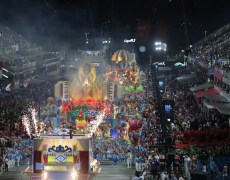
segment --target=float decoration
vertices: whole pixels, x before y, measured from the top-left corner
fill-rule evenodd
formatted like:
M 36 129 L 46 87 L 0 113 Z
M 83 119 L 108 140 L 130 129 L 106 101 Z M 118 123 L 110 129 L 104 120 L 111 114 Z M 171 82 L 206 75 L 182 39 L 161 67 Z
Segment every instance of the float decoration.
M 87 104 L 88 106 L 90 102 L 91 103 L 95 104 L 95 102 L 98 102 L 106 97 L 106 88 L 101 88 L 104 87 L 104 80 L 100 78 L 102 77 L 97 77 L 96 72 L 96 68 L 89 62 L 84 62 L 79 68 L 78 72 L 75 73 L 70 81 L 69 90 L 68 94 L 70 99 L 77 104 L 75 104 L 74 103 L 75 107 L 78 103 L 80 105 Z
M 59 146 L 55 147 L 57 146 L 52 146 L 52 147 L 48 149 L 48 152 L 62 153 L 67 152 L 72 152 L 72 148 L 71 148 L 67 146 L 63 147 L 65 146 L 60 145 Z
M 87 124 L 84 112 L 83 113 L 82 108 L 79 112 L 78 117 L 76 121 L 76 128 L 78 128 L 82 129 L 87 127 Z
M 112 56 L 111 60 L 116 63 L 118 64 L 119 62 L 123 61 L 127 61 L 128 60 L 127 51 L 123 50 L 118 50 L 120 51 L 116 51 Z

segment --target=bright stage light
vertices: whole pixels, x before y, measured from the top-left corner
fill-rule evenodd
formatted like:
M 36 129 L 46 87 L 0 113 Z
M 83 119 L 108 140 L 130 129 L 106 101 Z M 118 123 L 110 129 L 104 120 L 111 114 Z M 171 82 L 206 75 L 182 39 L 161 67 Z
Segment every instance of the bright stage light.
M 158 51 L 166 51 L 167 49 L 167 44 L 165 43 L 159 42 L 155 42 L 155 50 Z
M 77 174 L 76 171 L 73 171 L 71 174 L 72 179 L 76 179 Z
M 43 179 L 47 179 L 47 176 L 48 174 L 45 170 L 43 173 Z
M 158 42 L 159 41 L 155 42 L 155 46 L 161 45 L 162 43 L 160 41 Z

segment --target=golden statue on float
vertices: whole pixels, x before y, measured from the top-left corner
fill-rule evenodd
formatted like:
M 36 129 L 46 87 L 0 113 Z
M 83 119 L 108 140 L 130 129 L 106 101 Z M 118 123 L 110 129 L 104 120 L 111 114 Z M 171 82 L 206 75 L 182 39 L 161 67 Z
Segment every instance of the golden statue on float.
M 106 98 L 105 85 L 103 84 L 104 82 L 101 78 L 97 77 L 96 72 L 96 68 L 89 62 L 84 62 L 79 68 L 78 72 L 77 72 L 73 75 L 72 80 L 69 87 L 69 96 L 71 100 L 81 102 L 81 101 L 86 102 L 95 101 L 99 101 Z
M 107 92 L 106 94 L 107 86 L 104 84 L 106 79 L 100 76 L 98 77 L 97 78 L 96 69 L 90 62 L 86 62 L 81 65 L 76 73 L 71 77 L 68 92 L 70 100 L 70 104 L 73 106 L 81 106 L 85 105 L 92 106 L 98 106 L 102 100 L 106 98 Z M 76 123 L 76 129 L 78 133 L 85 133 L 88 129 L 87 117 L 86 117 L 85 113 L 81 108 L 78 112 L 78 114 L 75 119 Z

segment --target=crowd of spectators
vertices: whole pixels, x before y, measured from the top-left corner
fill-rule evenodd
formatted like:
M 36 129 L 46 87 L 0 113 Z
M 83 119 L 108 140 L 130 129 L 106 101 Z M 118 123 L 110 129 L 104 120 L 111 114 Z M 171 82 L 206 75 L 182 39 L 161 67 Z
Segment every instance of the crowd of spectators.
M 167 78 L 166 81 L 166 87 L 165 94 L 169 94 L 165 97 L 169 97 L 173 99 L 174 99 L 175 104 L 174 109 L 174 123 L 171 124 L 173 130 L 181 132 L 188 130 L 202 130 L 216 128 L 222 128 L 224 127 L 219 125 L 221 116 L 215 111 L 212 111 L 210 114 L 209 119 L 206 119 L 203 113 L 199 107 L 197 101 L 190 92 L 189 88 L 193 86 L 192 84 L 188 85 L 181 85 L 173 78 L 172 78 L 167 81 Z M 221 119 L 222 124 L 223 123 L 224 119 Z
M 43 117 L 43 112 L 45 112 L 46 99 L 50 96 L 53 96 L 53 92 L 51 87 L 53 86 L 53 82 L 47 82 L 39 87 L 35 86 L 31 86 L 25 89 L 21 92 L 8 92 L 8 94 L 0 97 L 0 147 L 1 151 L 0 156 L 0 171 L 6 171 L 10 168 L 16 165 L 20 165 L 20 162 L 25 163 L 30 163 L 31 159 L 31 153 L 32 149 L 31 138 L 27 133 L 22 121 L 21 116 L 29 112 L 28 111 L 29 108 L 34 108 L 41 111 L 39 116 Z
M 159 113 L 156 107 L 157 102 L 156 99 L 158 98 L 155 90 L 155 94 L 148 91 L 146 98 L 148 99 L 148 108 L 150 112 L 145 120 L 143 117 L 143 122 L 147 121 L 148 127 L 142 126 L 142 130 L 146 132 L 151 140 L 143 142 L 143 146 L 157 147 L 153 150 L 157 150 L 160 155 L 162 152 L 157 144 L 167 143 L 167 139 L 161 131 L 165 129 L 160 122 L 162 121 L 169 124 L 166 128 L 170 131 L 171 139 L 176 145 L 181 144 L 189 144 L 194 143 L 193 145 L 200 143 L 204 144 L 208 142 L 214 144 L 218 141 L 224 143 L 229 142 L 229 136 L 228 119 L 220 115 L 218 111 L 212 110 L 208 116 L 205 116 L 200 107 L 199 103 L 192 94 L 189 88 L 198 84 L 186 84 L 182 85 L 176 82 L 175 76 L 166 73 L 163 77 L 157 77 L 163 79 L 166 86 L 161 95 L 163 99 L 173 100 L 175 104 L 174 107 L 174 117 L 167 122 L 160 118 Z M 217 65 L 226 70 L 229 68 L 229 63 L 225 60 L 230 58 L 229 46 L 230 42 L 230 38 L 229 28 L 223 28 L 223 30 L 217 31 L 216 34 L 212 34 L 212 38 L 200 44 L 193 47 L 190 56 L 195 58 L 211 66 Z M 213 177 L 218 175 L 222 176 L 224 172 L 229 165 L 227 161 L 220 160 L 219 156 L 215 156 L 214 160 L 209 159 L 213 155 L 207 154 L 209 160 L 205 162 L 200 159 L 201 155 L 197 153 L 197 157 L 193 157 L 192 154 L 186 155 L 186 151 L 183 150 L 183 153 L 177 153 L 180 157 L 180 166 L 186 166 L 182 175 L 188 179 L 192 178 L 190 172 L 197 171 L 208 171 L 212 173 Z M 144 88 L 148 90 L 152 89 L 153 80 L 146 77 L 144 85 Z M 173 177 L 172 174 L 177 173 L 176 178 L 179 178 L 177 169 L 173 167 L 169 176 Z M 227 151 L 225 153 L 229 150 L 226 149 L 221 152 Z M 157 172 L 162 172 L 159 168 Z M 224 59 L 226 62 L 219 61 Z M 176 164 L 172 163 L 174 166 L 178 166 Z M 210 150 L 214 148 L 215 147 L 210 147 Z M 151 160 L 147 161 L 151 164 Z M 201 139 L 203 141 L 196 141 Z M 221 161 L 223 163 L 217 163 Z M 179 72 L 178 76 L 180 76 Z
M 221 67 L 225 67 L 225 69 L 229 67 L 230 51 L 230 29 L 228 28 L 224 34 L 220 33 L 215 34 L 215 38 L 208 40 L 203 43 L 197 45 L 193 45 L 195 46 L 191 48 L 191 52 L 190 56 L 192 56 L 196 58 L 196 59 L 209 65 L 210 67 L 216 65 Z M 227 62 L 222 62 L 225 61 L 228 60 Z
M 229 31 L 230 27 L 230 23 L 229 23 L 225 25 L 220 28 L 207 36 L 204 40 L 203 38 L 203 41 L 210 41 L 216 38 L 225 33 Z
M 1 54 L 7 54 L 14 53 L 20 49 L 22 51 L 27 52 L 36 51 L 40 51 L 42 48 L 35 44 L 28 41 L 19 34 L 13 31 L 9 28 L 3 25 L 0 25 L 0 50 Z
M 206 132 L 215 129 L 219 129 L 223 126 L 218 126 L 218 115 L 214 113 L 210 119 L 205 119 L 197 104 L 196 100 L 189 93 L 189 88 L 194 84 L 186 85 L 177 84 L 174 76 L 163 75 L 166 86 L 164 91 L 160 95 L 154 84 L 157 79 L 152 78 L 151 70 L 146 70 L 140 78 L 142 82 L 145 91 L 141 94 L 135 93 L 126 93 L 122 100 L 128 117 L 130 115 L 137 120 L 142 122 L 141 126 L 134 131 L 125 132 L 127 128 L 123 128 L 120 136 L 123 140 L 127 135 L 134 147 L 132 149 L 129 144 L 124 144 L 130 141 L 115 140 L 105 141 L 95 142 L 94 147 L 94 157 L 97 159 L 107 158 L 113 160 L 114 163 L 126 161 L 129 168 L 129 157 L 135 162 L 137 172 L 143 171 L 147 171 L 154 176 L 158 176 L 158 171 L 165 174 L 165 169 L 171 169 L 170 174 L 171 178 L 175 176 L 175 173 L 180 173 L 181 177 L 185 175 L 187 179 L 190 179 L 190 172 L 198 170 L 198 160 L 190 155 L 182 154 L 178 158 L 175 164 L 174 159 L 169 161 L 169 157 L 167 157 L 167 162 L 161 161 L 165 159 L 165 152 L 160 150 L 158 145 L 168 143 L 184 144 L 189 143 L 186 137 L 186 133 L 196 130 L 201 131 L 205 130 Z M 15 165 L 20 165 L 20 161 L 30 161 L 31 148 L 24 148 L 31 146 L 31 141 L 25 131 L 19 118 L 31 105 L 42 111 L 41 107 L 45 107 L 45 104 L 40 104 L 50 96 L 54 96 L 51 91 L 52 84 L 47 83 L 39 87 L 30 87 L 18 95 L 10 95 L 5 97 L 1 97 L 0 106 L 1 130 L 0 128 L 1 145 L 1 153 L 0 160 L 2 166 L 7 172 L 7 166 L 11 167 Z M 230 33 L 226 33 L 213 41 L 194 48 L 192 54 L 209 63 L 213 59 L 217 60 L 221 58 L 229 58 Z M 163 120 L 158 107 L 159 103 L 157 99 L 168 99 L 173 100 L 175 104 L 174 109 L 174 116 L 167 123 Z M 154 151 L 154 155 L 149 154 L 152 146 Z M 134 152 L 135 158 L 131 158 L 130 151 Z M 182 165 L 184 166 L 184 172 L 179 172 Z M 210 168 L 215 162 L 210 160 Z M 225 170 L 226 163 L 222 168 Z M 125 120 L 129 123 L 129 118 Z M 167 136 L 165 132 L 168 132 Z M 178 159 L 184 159 L 180 161 Z
M 1 138 L 0 145 L 1 150 L 0 157 L 0 163 L 1 171 L 8 171 L 8 168 L 14 167 L 15 165 L 19 166 L 20 162 L 31 161 L 31 143 L 30 139 L 25 130 L 19 117 L 23 114 L 23 110 L 27 110 L 24 108 L 28 108 L 29 103 L 30 104 L 31 100 L 27 98 L 22 99 L 16 96 L 12 95 L 7 95 L 9 96 L 1 97 L 0 100 L 0 136 L 0 140 Z
M 189 152 L 182 150 L 181 152 L 176 150 L 176 156 L 170 159 L 167 153 L 165 154 L 164 148 L 160 147 L 161 144 L 170 148 L 171 141 L 176 144 L 188 144 L 194 141 L 192 133 L 196 131 L 202 132 L 205 137 L 208 131 L 209 134 L 212 138 L 211 132 L 217 132 L 219 128 L 224 128 L 227 126 L 218 126 L 218 121 L 219 115 L 214 112 L 210 115 L 210 119 L 205 118 L 194 97 L 189 92 L 190 87 L 194 86 L 194 84 L 190 84 L 182 85 L 176 82 L 175 76 L 167 74 L 160 77 L 164 79 L 165 87 L 164 91 L 161 92 L 161 95 L 164 100 L 168 99 L 174 101 L 174 117 L 167 122 L 160 118 L 160 114 L 157 110 L 155 100 L 152 104 L 151 101 L 157 96 L 154 94 L 148 93 L 147 97 L 148 101 L 148 109 L 150 109 L 150 113 L 146 117 L 143 113 L 143 120 L 142 133 L 144 141 L 140 144 L 144 147 L 148 147 L 149 152 L 148 153 L 149 157 L 144 161 L 142 161 L 143 167 L 140 171 L 137 172 L 135 177 L 141 177 L 141 174 L 144 174 L 146 178 L 153 176 L 160 178 L 189 179 L 191 178 L 191 173 L 197 171 L 208 171 L 212 173 L 212 177 L 222 176 L 222 171 L 229 165 L 226 160 L 221 163 L 218 163 L 219 159 L 215 157 L 215 161 L 208 160 L 204 162 L 200 159 L 200 154 L 186 154 Z M 217 140 L 227 140 L 224 138 L 229 137 L 228 130 L 224 129 L 221 133 L 225 131 L 225 135 L 217 138 L 207 139 L 208 143 Z M 166 133 L 162 133 L 164 126 L 160 122 L 168 124 L 166 131 L 168 130 L 171 137 L 169 140 Z M 144 85 L 148 90 L 152 88 L 152 81 L 151 79 Z M 154 150 L 151 155 L 151 147 L 155 147 L 152 149 Z M 144 136 L 147 132 L 148 136 Z M 197 132 L 199 136 L 202 135 Z M 189 136 L 188 133 L 192 132 Z M 209 156 L 208 159 L 212 156 Z
M 166 87 L 163 96 L 166 99 L 173 99 L 175 103 L 174 108 L 174 115 L 173 119 L 170 123 L 171 127 L 173 140 L 178 148 L 177 144 L 189 144 L 194 143 L 193 145 L 201 143 L 204 145 L 206 142 L 213 143 L 217 141 L 224 141 L 225 143 L 229 141 L 229 137 L 228 120 L 227 118 L 219 119 L 222 117 L 215 111 L 211 111 L 208 117 L 204 116 L 203 112 L 201 110 L 198 102 L 195 98 L 190 92 L 189 88 L 195 85 L 193 84 L 189 84 L 183 85 L 179 84 L 173 76 L 165 75 L 165 81 Z M 194 164 L 196 168 L 193 170 L 197 171 L 202 170 L 202 162 L 197 158 Z M 221 172 L 224 167 L 230 165 L 222 163 L 217 169 L 215 173 Z M 206 165 L 210 167 L 207 171 L 213 172 L 209 169 L 211 168 L 211 163 L 215 164 L 217 160 L 216 158 L 215 161 L 208 161 L 210 162 Z M 223 126 L 223 122 L 225 125 Z M 192 159 L 192 157 L 189 158 Z

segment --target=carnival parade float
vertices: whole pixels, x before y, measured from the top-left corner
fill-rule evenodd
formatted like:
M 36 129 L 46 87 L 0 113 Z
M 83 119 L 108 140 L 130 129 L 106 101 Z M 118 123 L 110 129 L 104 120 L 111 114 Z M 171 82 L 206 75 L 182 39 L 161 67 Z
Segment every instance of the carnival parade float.
M 95 67 L 90 62 L 84 62 L 69 79 L 68 86 L 68 98 L 52 97 L 48 98 L 43 122 L 40 122 L 37 131 L 38 136 L 35 140 L 33 155 L 34 156 L 33 167 L 33 172 L 40 173 L 51 171 L 68 171 L 70 169 L 78 174 L 86 174 L 98 172 L 99 166 L 99 159 L 94 156 L 95 148 L 98 147 L 98 139 L 101 139 L 103 143 L 115 144 L 118 148 L 125 147 L 126 151 L 131 150 L 135 152 L 135 148 L 140 149 L 144 142 L 142 135 L 143 115 L 146 109 L 146 103 L 143 85 L 141 79 L 141 73 L 135 63 L 126 59 L 131 55 L 126 55 L 127 51 L 120 51 L 113 55 L 115 64 L 106 66 L 107 71 L 105 75 L 97 76 Z M 119 86 L 122 90 L 120 94 L 114 94 L 112 100 L 108 89 L 109 84 L 114 85 L 114 89 Z M 121 159 L 125 160 L 125 155 L 122 155 Z

